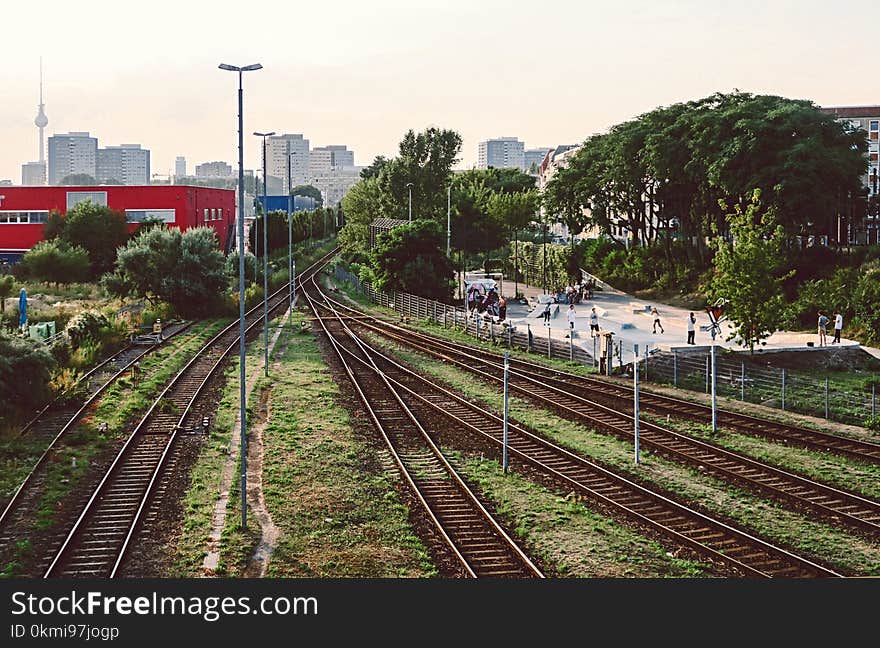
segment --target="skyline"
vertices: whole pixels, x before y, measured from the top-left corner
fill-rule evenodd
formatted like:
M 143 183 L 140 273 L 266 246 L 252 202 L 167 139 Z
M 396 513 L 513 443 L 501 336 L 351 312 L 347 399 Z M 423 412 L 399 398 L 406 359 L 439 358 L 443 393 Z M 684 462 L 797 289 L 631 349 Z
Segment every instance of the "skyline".
M 880 104 L 872 74 L 876 58 L 865 6 L 846 0 L 832 11 L 815 0 L 746 1 L 731 9 L 720 2 L 649 2 L 638 0 L 610 8 L 599 2 L 557 2 L 541 6 L 484 0 L 480 3 L 382 0 L 364 6 L 345 0 L 327 6 L 292 7 L 270 1 L 260 15 L 270 17 L 273 28 L 262 37 L 258 26 L 243 33 L 230 3 L 216 3 L 212 12 L 159 0 L 134 24 L 113 2 L 98 0 L 74 7 L 53 1 L 37 7 L 10 7 L 8 23 L 34 26 L 10 32 L 0 47 L 15 64 L 0 71 L 5 99 L 0 105 L 0 179 L 21 180 L 21 164 L 38 159 L 38 130 L 33 121 L 39 101 L 39 57 L 43 57 L 44 101 L 50 122 L 45 135 L 88 130 L 104 145 L 135 142 L 151 150 L 153 173 L 173 173 L 175 156 L 185 156 L 190 169 L 202 161 L 237 161 L 237 78 L 216 68 L 221 62 L 242 65 L 259 62 L 265 69 L 244 75 L 245 167 L 259 167 L 259 142 L 250 133 L 257 130 L 304 134 L 317 146 L 344 144 L 356 153 L 355 164 L 368 166 L 376 155 L 394 156 L 404 131 L 432 126 L 457 130 L 463 138 L 459 169 L 476 165 L 478 142 L 504 136 L 518 137 L 529 148 L 573 144 L 656 107 L 735 90 L 810 100 L 821 106 Z M 95 36 L 70 47 L 71 25 L 88 20 Z M 115 33 L 128 45 L 118 55 L 106 56 Z

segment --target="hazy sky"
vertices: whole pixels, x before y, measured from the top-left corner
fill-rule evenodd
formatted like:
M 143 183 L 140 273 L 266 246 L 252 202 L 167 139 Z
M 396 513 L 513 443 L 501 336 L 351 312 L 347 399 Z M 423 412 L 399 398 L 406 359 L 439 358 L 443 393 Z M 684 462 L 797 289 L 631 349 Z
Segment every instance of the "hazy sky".
M 575 142 L 655 107 L 737 89 L 812 100 L 821 105 L 880 104 L 876 73 L 880 57 L 876 33 L 876 11 L 863 1 L 773 0 L 561 0 L 364 0 L 227 2 L 83 0 L 8 1 L 2 10 L 0 132 L 0 177 L 21 181 L 20 164 L 38 159 L 37 111 L 39 56 L 44 59 L 44 97 L 49 123 L 45 134 L 90 130 L 102 146 L 136 142 L 151 150 L 153 173 L 172 172 L 175 155 L 185 155 L 191 174 L 196 163 L 214 160 L 237 161 L 237 75 L 219 70 L 216 65 L 261 63 L 265 69 L 245 74 L 245 167 L 259 166 L 259 147 L 253 130 L 303 133 L 314 146 L 345 144 L 355 151 L 355 164 L 368 164 L 376 154 L 394 155 L 403 132 L 432 125 L 457 130 L 463 137 L 461 168 L 475 164 L 479 140 L 517 135 L 529 148 Z

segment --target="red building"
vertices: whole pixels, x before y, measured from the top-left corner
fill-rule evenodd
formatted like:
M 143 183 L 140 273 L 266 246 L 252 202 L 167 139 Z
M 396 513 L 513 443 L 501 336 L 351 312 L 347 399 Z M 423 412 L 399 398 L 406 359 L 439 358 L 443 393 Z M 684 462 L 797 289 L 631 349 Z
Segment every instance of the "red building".
M 177 185 L 115 186 L 56 186 L 0 187 L 0 256 L 13 261 L 43 239 L 43 228 L 52 209 L 64 214 L 80 202 L 88 200 L 125 214 L 130 231 L 134 231 L 138 224 L 146 220 L 158 220 L 181 230 L 198 226 L 209 226 L 216 230 L 222 249 L 227 252 L 234 237 L 235 207 L 235 194 L 233 190 Z

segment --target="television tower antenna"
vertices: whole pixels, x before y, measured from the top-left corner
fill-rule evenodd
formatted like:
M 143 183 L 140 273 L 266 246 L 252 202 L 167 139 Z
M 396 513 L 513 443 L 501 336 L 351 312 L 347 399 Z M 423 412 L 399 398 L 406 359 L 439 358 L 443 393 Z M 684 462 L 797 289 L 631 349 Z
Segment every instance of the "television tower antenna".
M 43 102 L 43 89 L 42 66 L 42 57 L 40 57 L 40 101 L 38 109 L 38 114 L 34 121 L 35 125 L 39 128 L 39 161 L 41 164 L 45 164 L 44 135 L 44 130 L 48 123 L 48 119 L 45 113 L 45 106 Z

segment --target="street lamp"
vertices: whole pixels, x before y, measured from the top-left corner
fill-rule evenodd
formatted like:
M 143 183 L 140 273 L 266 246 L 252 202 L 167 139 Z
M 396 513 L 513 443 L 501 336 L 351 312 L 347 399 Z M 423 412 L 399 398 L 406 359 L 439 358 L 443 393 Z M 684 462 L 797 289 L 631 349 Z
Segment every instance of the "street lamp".
M 267 189 L 268 181 L 267 171 L 266 138 L 275 134 L 275 132 L 263 133 L 255 132 L 252 134 L 263 138 L 263 215 L 265 221 L 263 225 L 264 263 L 264 340 L 265 373 L 268 378 L 269 373 L 268 368 L 268 332 L 267 309 L 268 284 L 267 279 L 268 269 L 267 264 L 268 252 L 267 241 L 268 219 L 268 202 Z
M 451 259 L 451 182 L 447 188 L 447 257 Z
M 238 143 L 239 151 L 238 208 L 238 228 L 237 232 L 239 247 L 239 377 L 240 385 L 240 446 L 241 480 L 241 521 L 242 527 L 246 527 L 246 477 L 247 473 L 246 432 L 246 409 L 245 322 L 244 249 L 244 184 L 243 161 L 243 106 L 242 73 L 248 71 L 254 71 L 262 68 L 261 64 L 256 64 L 240 67 L 220 63 L 219 68 L 228 71 L 238 72 Z
M 412 222 L 412 191 L 413 183 L 409 181 L 406 185 L 408 190 L 409 202 L 409 221 Z
M 288 147 L 288 207 L 288 228 L 289 250 L 289 325 L 292 325 L 293 293 L 293 289 L 295 280 L 293 259 L 292 254 L 292 215 L 294 211 L 292 188 L 292 156 L 296 154 L 290 152 L 290 139 L 287 143 Z

